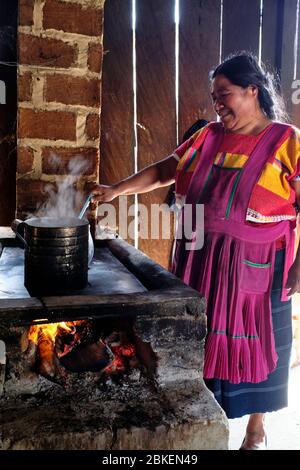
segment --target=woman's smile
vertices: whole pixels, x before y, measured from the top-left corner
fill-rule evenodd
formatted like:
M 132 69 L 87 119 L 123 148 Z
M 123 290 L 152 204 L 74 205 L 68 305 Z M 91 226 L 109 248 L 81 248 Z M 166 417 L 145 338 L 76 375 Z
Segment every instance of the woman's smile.
M 228 117 L 229 119 L 232 113 L 229 111 L 221 111 L 223 112 L 219 112 L 218 114 L 223 122 L 223 120 L 228 120 Z

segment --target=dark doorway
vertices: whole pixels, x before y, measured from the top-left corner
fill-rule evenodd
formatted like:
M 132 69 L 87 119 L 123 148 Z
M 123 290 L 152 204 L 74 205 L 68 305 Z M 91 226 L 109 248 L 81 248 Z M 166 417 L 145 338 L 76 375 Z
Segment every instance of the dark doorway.
M 0 113 L 0 226 L 10 225 L 15 215 L 16 193 L 16 132 L 17 110 L 17 30 L 18 4 L 18 0 L 1 0 L 0 11 L 0 84 L 1 88 Z

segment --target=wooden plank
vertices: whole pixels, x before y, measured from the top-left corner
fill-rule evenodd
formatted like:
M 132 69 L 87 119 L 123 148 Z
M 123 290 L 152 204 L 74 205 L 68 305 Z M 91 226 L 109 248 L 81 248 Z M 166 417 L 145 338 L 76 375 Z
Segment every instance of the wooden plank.
M 262 49 L 261 54 L 262 62 L 274 73 L 280 74 L 281 66 L 281 59 L 283 24 L 283 0 L 264 0 L 263 5 L 262 35 Z
M 175 75 L 175 37 L 174 0 L 138 0 L 137 6 L 136 43 L 137 69 L 137 97 L 138 165 L 139 169 L 143 168 L 154 162 L 168 156 L 176 146 L 176 132 Z M 157 262 L 166 267 L 168 266 L 171 246 L 171 240 L 139 239 L 139 248 Z M 164 202 L 169 188 L 163 188 L 150 193 L 139 196 L 139 202 L 147 207 L 150 220 L 150 212 L 151 204 L 160 204 Z M 148 237 L 150 237 L 151 226 L 149 221 L 141 217 L 141 225 L 145 231 L 148 227 Z
M 134 173 L 134 143 L 133 94 L 133 43 L 131 9 L 132 0 L 110 0 L 105 2 L 104 17 L 104 53 L 102 87 L 101 147 L 100 168 L 100 180 L 102 184 L 112 184 Z M 119 227 L 119 200 L 112 202 L 117 212 L 117 227 Z M 134 203 L 134 196 L 128 196 L 128 207 Z
M 35 298 L 23 298 L 21 299 L 1 299 L 0 306 L 0 325 L 7 325 L 11 326 L 24 325 L 29 325 L 34 319 L 39 319 L 47 321 L 47 313 L 42 303 L 39 299 Z
M 157 290 L 150 293 L 137 293 L 133 296 L 130 294 L 117 294 L 113 296 L 70 296 L 52 297 L 42 298 L 43 304 L 36 299 L 27 299 L 32 302 L 32 306 L 26 304 L 25 300 L 10 300 L 6 299 L 1 302 L 0 309 L 0 325 L 20 326 L 35 323 L 40 324 L 83 319 L 97 319 L 120 316 L 149 316 L 153 319 L 163 317 L 175 317 L 189 316 L 197 318 L 204 314 L 205 308 L 205 302 L 197 292 L 187 287 L 180 290 L 176 288 L 165 290 Z
M 281 66 L 281 81 L 282 93 L 286 104 L 287 110 L 292 116 L 293 112 L 292 99 L 291 101 L 292 91 L 292 85 L 294 70 L 294 43 L 296 31 L 296 22 L 297 0 L 289 0 L 284 2 L 283 31 L 282 53 Z
M 292 104 L 292 95 L 296 90 L 292 88 L 292 84 L 294 77 L 294 64 L 295 60 L 294 51 L 294 44 L 296 32 L 297 0 L 264 0 L 263 20 L 262 56 L 262 60 L 273 67 L 274 71 L 278 74 L 281 80 L 281 88 L 287 110 L 291 117 L 291 121 L 298 126 L 300 125 L 300 104 Z M 300 78 L 300 43 L 298 37 L 297 78 Z M 299 31 L 300 25 L 299 21 L 298 26 Z
M 295 59 L 297 61 L 296 66 L 296 73 L 295 77 L 291 75 L 291 71 L 289 74 L 286 85 L 285 90 L 286 98 L 288 101 L 288 106 L 290 106 L 291 119 L 293 124 L 300 128 L 300 67 L 300 18 L 298 18 L 298 42 L 296 46 L 297 47 Z M 296 88 L 292 88 L 292 84 L 295 78 L 295 84 Z M 289 91 L 289 81 L 291 81 L 291 87 Z M 291 47 L 292 51 L 290 51 L 290 55 L 295 49 Z M 289 34 L 289 39 L 291 42 L 292 36 L 291 38 Z M 290 15 L 293 14 L 291 10 Z
M 258 56 L 259 44 L 260 9 L 260 0 L 223 0 L 223 28 L 222 51 L 222 56 L 224 59 L 227 55 L 245 50 L 252 52 Z
M 185 132 L 196 120 L 200 119 L 215 120 L 216 116 L 211 103 L 208 75 L 210 70 L 219 63 L 220 36 L 220 16 L 221 4 L 219 0 L 212 0 L 208 2 L 196 0 L 185 0 L 180 3 L 179 50 L 179 139 L 181 140 Z

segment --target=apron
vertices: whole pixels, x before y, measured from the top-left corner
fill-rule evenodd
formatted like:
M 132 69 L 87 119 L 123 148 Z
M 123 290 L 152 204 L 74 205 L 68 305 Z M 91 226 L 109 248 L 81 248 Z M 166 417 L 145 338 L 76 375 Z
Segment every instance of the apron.
M 253 187 L 257 182 L 266 163 L 283 140 L 288 126 L 275 122 L 264 134 L 252 152 L 243 168 L 224 168 L 213 163 L 224 134 L 224 129 L 222 123 L 212 123 L 201 149 L 201 155 L 188 189 L 185 205 L 182 210 L 180 221 L 182 236 L 176 243 L 172 271 L 187 284 L 200 292 L 207 299 L 207 332 L 203 376 L 208 379 L 217 378 L 235 383 L 264 381 L 276 367 L 277 361 L 272 322 L 270 295 L 273 277 L 276 246 L 276 240 L 285 238 L 286 252 L 282 292 L 282 300 L 288 300 L 284 287 L 293 257 L 295 221 L 283 221 L 268 227 L 259 227 L 246 224 L 246 214 Z M 196 204 L 204 204 L 204 227 L 196 227 Z M 184 235 L 184 225 L 189 213 L 192 218 L 192 235 L 189 241 Z M 204 243 L 202 249 L 197 249 L 197 237 L 204 228 Z M 187 211 L 188 204 L 192 211 Z

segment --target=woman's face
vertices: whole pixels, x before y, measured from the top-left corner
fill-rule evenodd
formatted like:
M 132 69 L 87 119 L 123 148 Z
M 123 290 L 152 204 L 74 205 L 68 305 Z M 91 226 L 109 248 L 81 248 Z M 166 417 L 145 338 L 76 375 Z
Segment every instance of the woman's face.
M 213 79 L 211 85 L 211 93 L 214 109 L 219 116 L 225 128 L 233 132 L 236 132 L 241 129 L 244 128 L 256 120 L 258 116 L 261 112 L 258 101 L 258 89 L 254 86 L 250 86 L 245 88 L 235 85 L 223 75 L 219 74 Z

